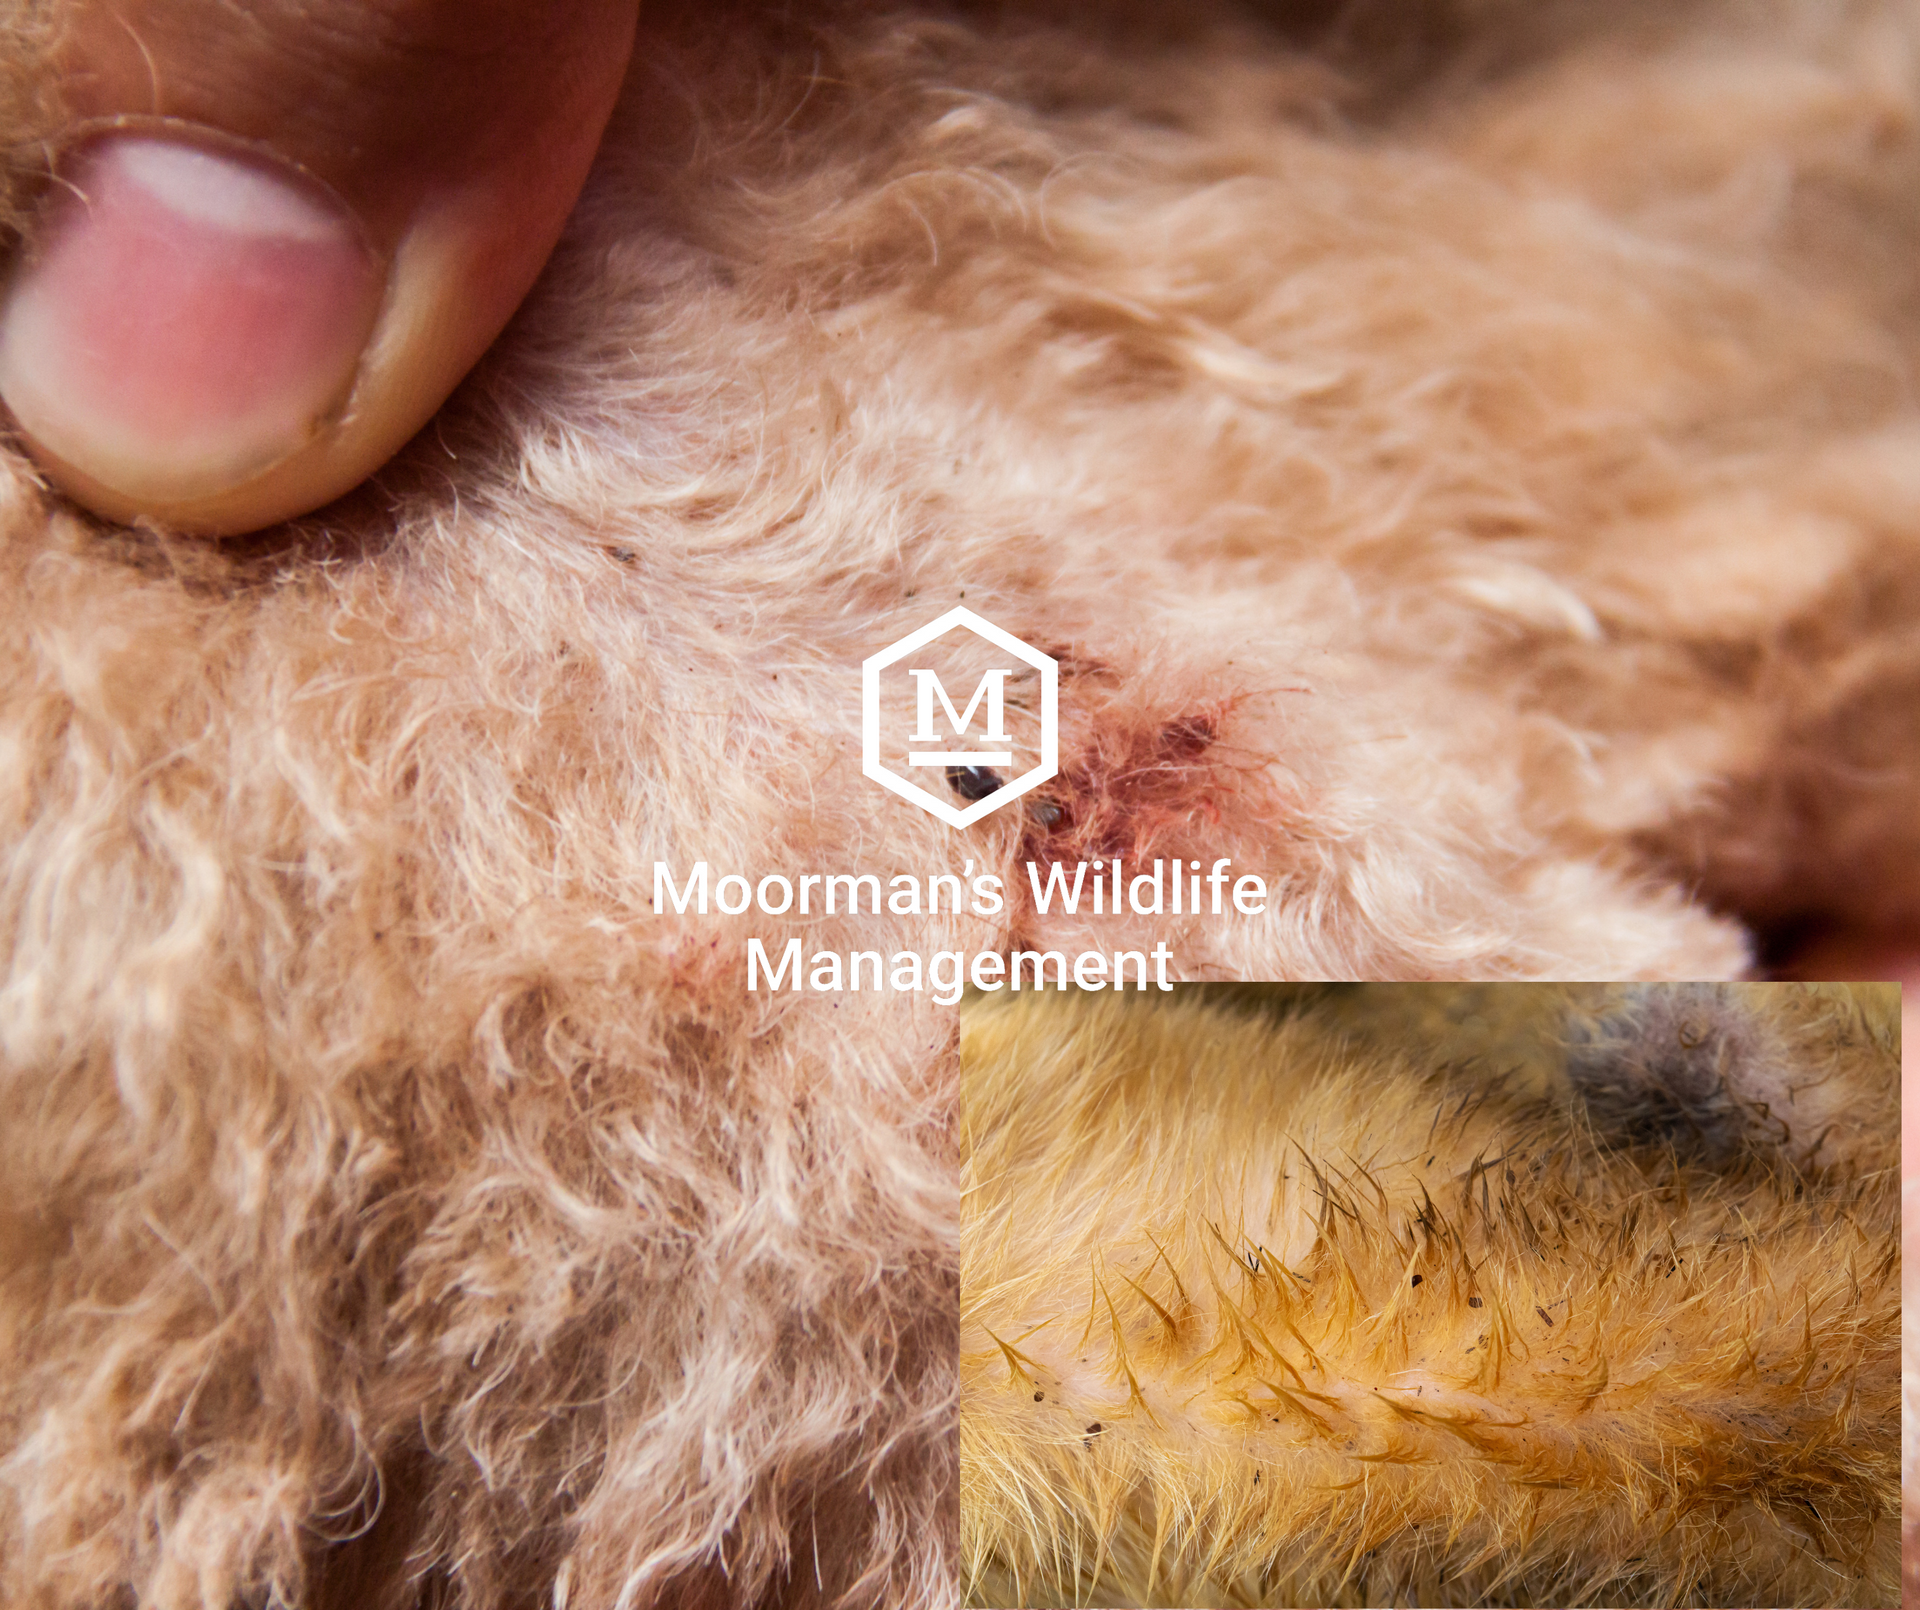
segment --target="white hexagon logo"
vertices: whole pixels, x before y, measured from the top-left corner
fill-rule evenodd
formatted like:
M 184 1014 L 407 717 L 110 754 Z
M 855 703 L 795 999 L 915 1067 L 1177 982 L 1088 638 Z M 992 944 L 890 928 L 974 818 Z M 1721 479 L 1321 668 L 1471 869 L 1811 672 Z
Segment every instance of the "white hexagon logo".
M 863 662 L 864 771 L 868 777 L 956 828 L 966 827 L 1054 776 L 1058 770 L 1058 669 L 1056 661 L 964 607 L 956 607 Z M 980 676 L 964 709 L 956 707 L 936 668 L 910 665 L 912 729 L 900 771 L 882 760 L 883 672 L 952 632 L 963 629 L 1040 675 L 1040 728 L 1036 763 L 963 807 L 912 779 L 917 770 L 945 788 L 950 767 L 1001 775 L 1012 767 L 1019 742 L 1007 733 L 1005 691 L 1012 667 L 989 667 Z M 969 738 L 977 715 L 983 724 L 977 741 Z

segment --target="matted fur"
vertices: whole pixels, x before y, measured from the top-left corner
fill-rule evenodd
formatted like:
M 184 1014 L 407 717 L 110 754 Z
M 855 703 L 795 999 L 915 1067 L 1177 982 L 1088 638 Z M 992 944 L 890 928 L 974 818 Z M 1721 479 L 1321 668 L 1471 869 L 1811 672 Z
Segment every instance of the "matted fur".
M 0 465 L 0 1595 L 23 1607 L 357 1602 L 568 1605 L 950 1602 L 954 1592 L 955 1087 L 951 1019 L 910 996 L 747 996 L 746 934 L 824 947 L 1169 945 L 1189 976 L 1727 976 L 1750 964 L 1746 920 L 1913 917 L 1920 428 L 1913 403 L 1916 95 L 1910 5 L 1763 0 L 1747 5 L 1434 8 L 1351 49 L 1304 50 L 1311 28 L 1225 8 L 646 8 L 634 80 L 559 256 L 492 359 L 399 462 L 356 498 L 260 539 L 212 546 L 92 523 L 41 489 L 17 453 Z M 858 662 L 960 600 L 1062 659 L 1062 774 L 1047 792 L 957 834 L 860 776 Z M 998 917 L 696 920 L 650 909 L 653 863 L 747 872 L 997 870 L 1017 893 Z M 1229 856 L 1276 891 L 1258 920 L 1044 918 L 1018 897 L 1022 858 Z M 7 105 L 32 124 L 43 99 L 17 54 Z
M 963 1531 L 969 1592 L 984 1603 L 1223 1605 L 1892 1604 L 1897 1591 L 1899 1258 L 1891 1115 L 1898 1105 L 1898 994 L 1762 984 L 1526 998 L 1543 1036 L 1566 1050 L 1548 1085 L 1581 1089 L 1598 1054 L 1622 1072 L 1664 1061 L 1682 1109 L 1622 1133 L 1582 1102 L 1517 1093 L 1495 1061 L 1439 1061 L 1434 1036 L 1401 1030 L 1395 1049 L 1354 1044 L 1340 1012 L 1312 1006 L 1279 1023 L 1201 997 L 970 1000 L 961 1031 L 966 1140 L 961 1358 Z M 1804 1094 L 1857 1101 L 1882 1118 L 1808 1172 L 1775 1131 L 1707 1152 L 1684 1104 L 1702 1066 L 1728 1104 L 1754 1111 L 1786 1067 Z

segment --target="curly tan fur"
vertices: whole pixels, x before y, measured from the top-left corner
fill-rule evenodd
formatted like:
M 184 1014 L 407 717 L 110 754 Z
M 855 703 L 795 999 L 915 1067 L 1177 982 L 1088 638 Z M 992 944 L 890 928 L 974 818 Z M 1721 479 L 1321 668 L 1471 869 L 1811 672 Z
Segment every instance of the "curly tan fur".
M 741 951 L 751 922 L 653 911 L 653 862 L 770 872 L 993 869 L 1091 854 L 1230 856 L 1275 891 L 1264 916 L 1228 924 L 1038 914 L 763 922 L 827 948 L 1170 946 L 1189 977 L 1717 977 L 1750 965 L 1749 923 L 1916 914 L 1913 701 L 1920 684 L 1914 41 L 1907 3 L 1434 7 L 1332 42 L 1287 9 L 1019 7 L 945 11 L 648 6 L 634 80 L 561 253 L 499 350 L 402 458 L 360 495 L 290 527 L 219 547 L 89 521 L 47 493 L 10 448 L 0 464 L 0 1589 L 8 1605 L 932 1603 L 954 1595 L 955 1083 L 950 1020 L 909 996 L 747 996 Z M 1061 777 L 962 834 L 882 796 L 859 772 L 859 660 L 960 600 L 1063 661 Z M 27 49 L 10 57 L 10 151 L 35 150 L 41 104 Z
M 967 1147 L 962 1306 L 962 1505 L 968 1584 L 980 1602 L 1008 1604 L 1891 1604 L 1896 1590 L 1898 1257 L 1893 1151 L 1885 1125 L 1808 1174 L 1770 1137 L 1710 1168 L 1688 1160 L 1695 1127 L 1678 1116 L 1630 1149 L 1580 1107 L 1515 1093 L 1490 1063 L 1446 1064 L 1416 1031 L 1394 1052 L 1355 1049 L 1337 1014 L 1311 1008 L 1278 1024 L 1186 997 L 969 1002 L 961 1031 Z M 1581 1064 L 1602 1029 L 1622 1066 L 1644 1065 L 1655 1046 L 1693 1060 L 1717 1032 L 1796 1042 L 1795 1076 L 1886 1111 L 1898 1098 L 1898 997 L 1771 985 L 1534 1000 L 1533 1011 Z M 1728 1092 L 1746 1106 L 1781 1067 L 1764 1053 L 1718 1059 Z

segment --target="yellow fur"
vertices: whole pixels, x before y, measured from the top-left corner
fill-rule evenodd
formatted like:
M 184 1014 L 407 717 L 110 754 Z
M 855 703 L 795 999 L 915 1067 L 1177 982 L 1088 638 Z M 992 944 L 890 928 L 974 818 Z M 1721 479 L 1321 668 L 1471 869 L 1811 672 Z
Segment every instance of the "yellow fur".
M 1311 1002 L 1277 1018 L 1185 992 L 1171 1001 L 1093 998 L 968 1002 L 963 1029 L 962 1519 L 968 1590 L 979 1602 L 1035 1604 L 1889 1604 L 1896 1589 L 1898 1265 L 1892 1153 L 1885 1134 L 1803 1172 L 1758 1137 L 1708 1159 L 1682 1122 L 1658 1145 L 1625 1146 L 1594 1130 L 1575 1101 L 1513 1094 L 1493 1061 L 1441 1061 L 1401 1000 L 1383 1006 L 1405 1035 L 1399 1048 L 1353 1043 L 1348 1005 Z M 1681 991 L 1678 1030 L 1700 1049 L 1707 1012 L 1747 1016 L 1760 1034 L 1818 1023 L 1819 1074 L 1884 1112 L 1897 1079 L 1897 1003 L 1890 990 L 1837 998 L 1786 986 L 1739 986 L 1704 997 Z M 1645 1013 L 1648 1004 L 1595 990 L 1532 995 L 1534 1045 Z M 1495 1025 L 1480 1050 L 1495 1055 L 1516 1025 Z M 1737 1091 L 1748 1071 L 1736 1061 L 1721 1070 Z

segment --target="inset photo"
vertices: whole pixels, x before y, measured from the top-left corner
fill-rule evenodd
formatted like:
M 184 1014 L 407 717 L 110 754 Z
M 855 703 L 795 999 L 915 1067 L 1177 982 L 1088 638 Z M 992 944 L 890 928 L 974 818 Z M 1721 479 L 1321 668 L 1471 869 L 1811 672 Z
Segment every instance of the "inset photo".
M 1843 984 L 1278 985 L 967 997 L 961 1031 L 965 1150 L 960 1354 L 963 1588 L 968 1604 L 996 1606 L 1861 1606 L 1897 1604 L 1901 1577 L 1900 1000 L 1896 986 Z

